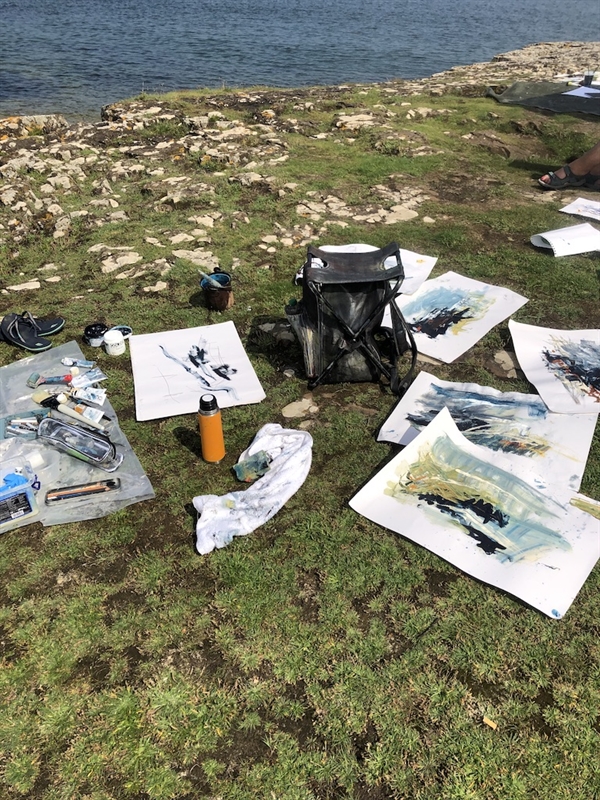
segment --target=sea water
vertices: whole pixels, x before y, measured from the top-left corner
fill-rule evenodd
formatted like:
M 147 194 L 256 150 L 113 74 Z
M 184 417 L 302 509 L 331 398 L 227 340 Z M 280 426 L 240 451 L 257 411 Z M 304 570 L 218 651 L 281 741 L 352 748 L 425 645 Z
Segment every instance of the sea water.
M 0 0 L 0 114 L 61 112 L 73 116 L 97 118 L 102 105 L 142 93 L 183 88 L 266 85 L 282 87 L 423 77 L 456 65 L 488 60 L 496 54 L 541 41 L 592 40 L 598 37 L 600 10 L 597 0 L 570 0 L 567 8 L 554 0 L 368 0 L 188 0 L 171 0 L 162 4 L 152 0 L 61 0 L 60 4 L 41 0 Z M 581 64 L 581 70 L 600 66 Z

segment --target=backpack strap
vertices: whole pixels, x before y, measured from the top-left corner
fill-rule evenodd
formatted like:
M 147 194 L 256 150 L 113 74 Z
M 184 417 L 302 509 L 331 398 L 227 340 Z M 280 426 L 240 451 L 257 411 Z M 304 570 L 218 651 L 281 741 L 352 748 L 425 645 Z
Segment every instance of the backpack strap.
M 414 378 L 417 358 L 417 346 L 412 332 L 406 322 L 402 313 L 395 302 L 391 302 L 390 308 L 392 323 L 392 337 L 396 353 L 396 357 L 393 364 L 390 379 L 390 387 L 392 392 L 399 397 L 405 393 Z M 398 373 L 398 366 L 400 358 L 410 347 L 411 353 L 411 363 L 409 368 L 404 377 L 400 380 Z

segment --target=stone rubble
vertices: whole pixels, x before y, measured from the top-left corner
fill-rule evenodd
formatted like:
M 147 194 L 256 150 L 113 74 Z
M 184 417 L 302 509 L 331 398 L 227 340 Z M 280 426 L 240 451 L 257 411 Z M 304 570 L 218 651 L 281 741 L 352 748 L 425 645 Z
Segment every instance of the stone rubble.
M 421 205 L 430 199 L 423 191 L 403 185 L 402 175 L 390 175 L 387 183 L 371 186 L 369 203 L 357 207 L 330 193 L 302 192 L 299 184 L 278 179 L 278 168 L 289 159 L 288 133 L 318 139 L 331 138 L 350 145 L 360 136 L 372 137 L 374 150 L 417 158 L 438 153 L 418 130 L 391 130 L 390 121 L 395 118 L 411 123 L 433 116 L 450 115 L 450 110 L 410 104 L 411 95 L 441 96 L 450 92 L 479 96 L 487 86 L 504 87 L 517 80 L 562 78 L 579 73 L 597 59 L 598 43 L 542 43 L 496 56 L 491 62 L 462 66 L 418 80 L 395 80 L 369 85 L 318 87 L 284 90 L 248 90 L 203 97 L 202 104 L 212 110 L 187 117 L 164 101 L 115 103 L 102 109 L 102 121 L 69 123 L 60 115 L 32 115 L 0 119 L 0 242 L 16 246 L 35 233 L 66 241 L 80 229 L 128 227 L 129 215 L 121 206 L 132 187 L 140 188 L 153 210 L 163 212 L 196 207 L 200 197 L 207 210 L 187 217 L 190 228 L 147 232 L 145 253 L 125 247 L 98 245 L 89 249 L 90 268 L 120 280 L 134 280 L 151 272 L 158 279 L 145 292 L 160 292 L 168 285 L 162 280 L 180 257 L 209 272 L 220 264 L 217 255 L 203 246 L 212 243 L 208 231 L 226 225 L 233 227 L 252 223 L 245 211 L 218 212 L 216 192 L 211 176 L 228 175 L 228 181 L 252 191 L 281 198 L 294 194 L 296 218 L 263 237 L 257 247 L 274 256 L 281 248 L 300 248 L 333 228 L 352 224 L 389 225 L 419 217 Z M 366 94 L 375 87 L 390 99 L 392 107 L 381 103 L 368 108 L 332 112 L 330 130 L 320 132 L 311 122 L 287 116 L 287 109 L 317 114 L 350 89 Z M 505 156 L 516 157 L 492 130 L 482 134 L 464 133 L 478 145 Z M 3 287 L 5 293 L 40 289 L 38 277 Z M 83 208 L 80 198 L 85 187 L 91 185 L 93 197 Z M 166 136 L 151 133 L 157 125 L 165 125 Z M 153 247 L 163 250 L 163 258 L 148 256 Z M 551 197 L 531 193 L 535 202 L 547 202 Z M 59 282 L 61 274 L 43 278 L 44 282 Z M 424 224 L 436 224 L 432 217 L 423 217 Z M 60 273 L 62 265 L 51 265 Z

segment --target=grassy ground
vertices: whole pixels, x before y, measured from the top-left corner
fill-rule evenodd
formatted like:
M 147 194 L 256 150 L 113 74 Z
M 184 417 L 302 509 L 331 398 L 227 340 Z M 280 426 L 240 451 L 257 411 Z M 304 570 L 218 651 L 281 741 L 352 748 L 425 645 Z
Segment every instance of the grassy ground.
M 44 529 L 38 523 L 0 537 L 1 797 L 53 800 L 251 800 L 389 800 L 589 800 L 600 796 L 597 764 L 600 724 L 599 569 L 594 570 L 565 618 L 558 623 L 460 572 L 432 554 L 358 516 L 346 506 L 350 496 L 392 453 L 374 437 L 394 399 L 374 384 L 325 386 L 315 391 L 313 468 L 305 484 L 269 524 L 204 558 L 193 553 L 191 497 L 238 488 L 230 468 L 262 423 L 282 420 L 280 409 L 307 391 L 302 377 L 287 379 L 281 370 L 298 361 L 298 349 L 257 334 L 257 322 L 281 318 L 305 247 L 279 247 L 271 256 L 256 248 L 262 237 L 308 223 L 295 210 L 308 191 L 335 195 L 357 210 L 371 205 L 375 184 L 420 190 L 427 196 L 414 220 L 387 226 L 356 222 L 324 232 L 310 222 L 317 244 L 363 241 L 381 246 L 395 239 L 403 247 L 440 257 L 434 275 L 450 270 L 520 291 L 531 299 L 515 316 L 519 321 L 565 328 L 600 327 L 597 254 L 557 260 L 530 247 L 529 235 L 571 223 L 559 210 L 566 196 L 538 194 L 533 179 L 595 143 L 598 123 L 572 117 L 555 117 L 474 97 L 399 97 L 374 88 L 366 94 L 349 90 L 300 111 L 291 100 L 277 99 L 277 118 L 295 117 L 296 130 L 279 130 L 291 157 L 273 169 L 276 188 L 240 187 L 227 179 L 238 170 L 195 154 L 164 158 L 165 176 L 186 174 L 215 188 L 215 195 L 197 194 L 182 208 L 161 208 L 147 172 L 112 181 L 129 221 L 94 227 L 94 216 L 75 221 L 67 237 L 55 240 L 40 226 L 15 243 L 7 236 L 0 253 L 5 285 L 26 280 L 48 261 L 59 265 L 62 280 L 35 293 L 0 295 L 0 313 L 28 307 L 38 313 L 62 311 L 69 321 L 57 344 L 77 338 L 91 318 L 126 323 L 138 334 L 234 319 L 267 394 L 265 402 L 224 412 L 227 458 L 218 468 L 201 462 L 193 415 L 137 424 L 129 362 L 98 355 L 119 420 L 156 489 L 156 500 L 131 507 L 102 520 Z M 209 313 L 198 294 L 196 266 L 175 258 L 163 293 L 144 293 L 147 276 L 123 281 L 102 273 L 89 247 L 100 242 L 133 247 L 149 261 L 160 255 L 145 239 L 191 229 L 188 216 L 217 209 L 224 215 L 211 231 L 211 248 L 226 269 L 239 259 L 234 275 L 235 306 L 222 314 Z M 510 342 L 507 325 L 502 323 L 455 364 L 433 369 L 440 378 L 473 381 L 507 390 L 529 390 L 527 382 L 496 378 L 488 368 L 494 353 Z M 311 139 L 331 130 L 336 114 L 374 108 L 382 118 L 372 130 Z M 186 133 L 178 119 L 122 135 L 117 145 L 156 142 Z M 102 166 L 61 201 L 66 212 L 87 206 L 107 168 Z M 581 492 L 600 500 L 600 440 L 596 436 Z M 227 118 L 255 122 L 257 110 L 223 93 L 218 108 Z M 174 110 L 198 114 L 215 105 L 188 93 L 166 98 Z M 445 113 L 407 121 L 408 102 Z M 2 346 L 0 365 L 23 355 Z M 416 156 L 411 151 L 426 144 L 432 155 Z M 299 183 L 294 191 L 277 192 L 288 182 Z M 232 225 L 241 211 L 250 222 Z M 124 155 L 106 151 L 109 162 Z

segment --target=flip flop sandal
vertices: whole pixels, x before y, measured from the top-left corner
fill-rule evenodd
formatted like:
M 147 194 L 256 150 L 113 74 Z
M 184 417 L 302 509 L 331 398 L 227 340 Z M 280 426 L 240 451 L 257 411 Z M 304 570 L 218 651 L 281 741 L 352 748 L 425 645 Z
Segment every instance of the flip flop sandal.
M 25 320 L 27 320 L 37 331 L 40 336 L 46 336 L 53 335 L 62 330 L 65 324 L 65 320 L 62 317 L 42 319 L 35 317 L 28 311 L 24 311 L 20 316 Z
M 570 187 L 575 187 L 582 186 L 585 182 L 585 176 L 578 176 L 574 174 L 569 166 L 565 165 L 563 168 L 565 172 L 565 177 L 561 178 L 551 171 L 547 173 L 550 179 L 548 182 L 542 180 L 542 178 L 538 179 L 538 182 L 541 187 L 547 190 L 558 190 Z
M 52 347 L 52 342 L 38 335 L 37 330 L 29 323 L 28 319 L 16 314 L 9 314 L 4 317 L 0 323 L 0 332 L 5 342 L 22 348 L 30 352 L 42 352 Z

